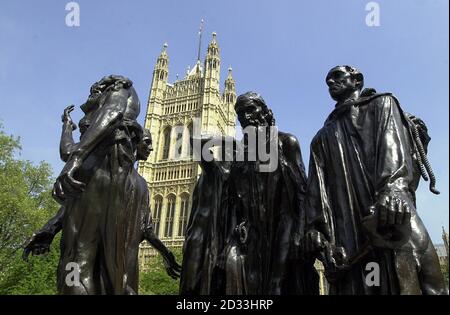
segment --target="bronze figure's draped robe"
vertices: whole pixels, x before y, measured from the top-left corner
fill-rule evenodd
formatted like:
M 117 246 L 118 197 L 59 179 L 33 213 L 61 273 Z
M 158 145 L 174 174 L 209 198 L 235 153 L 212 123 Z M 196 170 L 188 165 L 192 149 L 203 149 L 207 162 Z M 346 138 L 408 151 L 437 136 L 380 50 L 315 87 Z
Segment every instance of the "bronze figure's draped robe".
M 139 287 L 139 266 L 138 262 L 139 246 L 144 239 L 144 235 L 145 231 L 152 228 L 149 199 L 149 193 L 147 183 L 143 177 L 138 174 L 137 170 L 133 168 L 129 177 L 126 181 L 125 189 L 128 193 L 128 205 L 124 210 L 124 215 L 127 220 L 125 235 L 125 247 L 127 250 L 125 279 L 126 283 L 126 294 L 137 294 Z
M 202 172 L 198 180 L 193 193 L 192 208 L 188 222 L 183 250 L 183 259 L 180 286 L 180 294 L 191 295 L 203 295 L 220 294 L 220 287 L 221 283 L 220 272 L 218 268 L 220 264 L 220 255 L 224 245 L 224 213 L 226 213 L 226 206 L 224 203 L 226 200 L 226 184 L 229 174 L 229 162 L 216 160 L 206 161 L 202 159 L 200 162 Z
M 251 295 L 262 294 L 318 294 L 318 276 L 312 262 L 299 259 L 296 252 L 298 248 L 294 245 L 294 235 L 303 229 L 304 212 L 302 207 L 306 186 L 306 178 L 298 140 L 290 134 L 278 132 L 278 167 L 270 172 L 260 172 L 258 162 L 246 161 L 237 161 L 233 163 L 230 174 L 228 192 L 229 196 L 228 207 L 229 227 L 238 227 L 242 232 L 229 230 L 230 237 L 226 251 L 228 256 L 232 255 L 232 263 L 227 263 L 226 276 L 226 294 L 247 294 Z M 244 236 L 241 229 L 245 229 Z

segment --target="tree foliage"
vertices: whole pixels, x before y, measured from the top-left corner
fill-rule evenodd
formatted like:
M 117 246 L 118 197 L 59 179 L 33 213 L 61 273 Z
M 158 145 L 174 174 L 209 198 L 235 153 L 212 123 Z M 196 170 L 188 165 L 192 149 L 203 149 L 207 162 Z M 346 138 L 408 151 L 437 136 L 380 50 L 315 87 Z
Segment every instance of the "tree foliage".
M 30 257 L 28 262 L 25 262 L 22 258 L 22 253 L 18 252 L 11 258 L 12 266 L 10 267 L 0 283 L 0 295 L 53 295 L 57 293 L 56 286 L 56 270 L 59 258 L 59 249 L 58 245 L 60 237 L 54 239 L 54 244 L 51 249 L 50 253 L 40 256 Z
M 29 161 L 21 160 L 17 158 L 21 150 L 20 139 L 6 134 L 0 123 L 0 293 L 7 294 L 21 293 L 38 294 L 50 293 L 47 279 L 38 286 L 40 279 L 47 277 L 49 270 L 56 270 L 55 259 L 58 255 L 55 248 L 47 257 L 37 257 L 28 264 L 21 259 L 23 245 L 29 237 L 45 223 L 58 210 L 58 205 L 51 197 L 52 171 L 48 163 L 44 162 L 35 165 Z M 18 289 L 22 283 L 23 290 Z M 28 281 L 36 281 L 35 285 Z M 54 282 L 51 287 L 56 287 Z M 54 281 L 54 275 L 50 277 Z

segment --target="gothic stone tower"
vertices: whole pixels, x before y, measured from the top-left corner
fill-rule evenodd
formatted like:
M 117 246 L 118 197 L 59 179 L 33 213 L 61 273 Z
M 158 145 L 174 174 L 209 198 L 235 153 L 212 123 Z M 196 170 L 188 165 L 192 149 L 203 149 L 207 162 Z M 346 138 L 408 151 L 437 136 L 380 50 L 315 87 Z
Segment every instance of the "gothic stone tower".
M 219 47 L 214 32 L 211 41 L 208 46 L 206 57 L 203 64 L 198 60 L 194 67 L 188 71 L 182 80 L 177 80 L 172 84 L 168 82 L 169 60 L 166 43 L 158 58 L 154 70 L 144 127 L 150 129 L 153 139 L 154 150 L 147 161 L 139 163 L 138 171 L 147 181 L 149 186 L 151 211 L 156 233 L 167 246 L 181 246 L 183 242 L 192 202 L 192 193 L 200 171 L 198 163 L 193 160 L 189 139 L 193 131 L 197 132 L 194 123 L 198 121 L 201 134 L 219 134 L 235 136 L 236 116 L 234 110 L 234 103 L 236 99 L 235 85 L 230 68 L 224 86 L 222 94 L 219 87 L 221 62 Z M 141 266 L 145 265 L 147 246 L 141 245 Z

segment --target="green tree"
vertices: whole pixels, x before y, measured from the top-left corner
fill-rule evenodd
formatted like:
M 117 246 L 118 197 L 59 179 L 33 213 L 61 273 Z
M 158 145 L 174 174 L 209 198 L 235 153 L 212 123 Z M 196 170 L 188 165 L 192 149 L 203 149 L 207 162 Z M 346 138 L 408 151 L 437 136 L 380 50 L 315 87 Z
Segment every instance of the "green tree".
M 48 283 L 41 283 L 41 287 L 34 285 L 29 281 L 37 281 L 48 272 L 51 264 L 51 269 L 56 270 L 55 259 L 58 255 L 56 248 L 46 257 L 40 260 L 38 256 L 28 264 L 21 261 L 22 248 L 27 239 L 47 221 L 58 209 L 57 203 L 53 201 L 51 195 L 52 171 L 48 163 L 42 162 L 36 165 L 29 161 L 21 160 L 16 157 L 21 150 L 20 139 L 6 134 L 0 123 L 0 293 L 6 294 L 10 293 L 14 294 L 27 293 L 41 294 L 50 293 Z M 55 287 L 54 274 L 51 279 L 53 288 Z M 18 289 L 21 284 L 25 290 Z M 25 291 L 26 287 L 32 291 Z
M 20 252 L 16 253 L 14 257 L 10 258 L 13 264 L 9 269 L 8 272 L 0 283 L 0 295 L 12 294 L 15 295 L 52 295 L 57 293 L 56 286 L 56 270 L 59 259 L 59 249 L 57 245 L 59 243 L 60 237 L 55 237 L 54 244 L 48 254 L 33 257 L 32 255 L 26 263 L 22 258 L 22 253 Z

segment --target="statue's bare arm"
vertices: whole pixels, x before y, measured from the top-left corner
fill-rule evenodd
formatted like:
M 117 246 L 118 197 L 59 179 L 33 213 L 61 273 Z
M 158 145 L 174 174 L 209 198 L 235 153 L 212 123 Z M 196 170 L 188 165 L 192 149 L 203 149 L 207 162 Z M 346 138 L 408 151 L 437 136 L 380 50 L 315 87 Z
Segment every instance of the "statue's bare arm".
M 63 123 L 61 136 L 60 143 L 60 156 L 62 161 L 67 162 L 71 154 L 75 148 L 75 143 L 73 139 L 73 132 L 77 127 L 75 123 L 71 120 L 70 113 L 74 110 L 74 105 L 69 105 L 71 106 L 66 107 L 61 118 Z
M 93 118 L 92 123 L 84 133 L 80 141 L 71 155 L 57 179 L 54 185 L 53 194 L 54 198 L 59 202 L 63 202 L 68 196 L 76 195 L 84 191 L 85 183 L 79 181 L 74 178 L 74 175 L 81 166 L 83 162 L 99 143 L 113 131 L 121 121 L 127 107 L 127 102 L 129 95 L 128 89 L 120 89 L 119 90 L 110 92 L 103 102 Z

